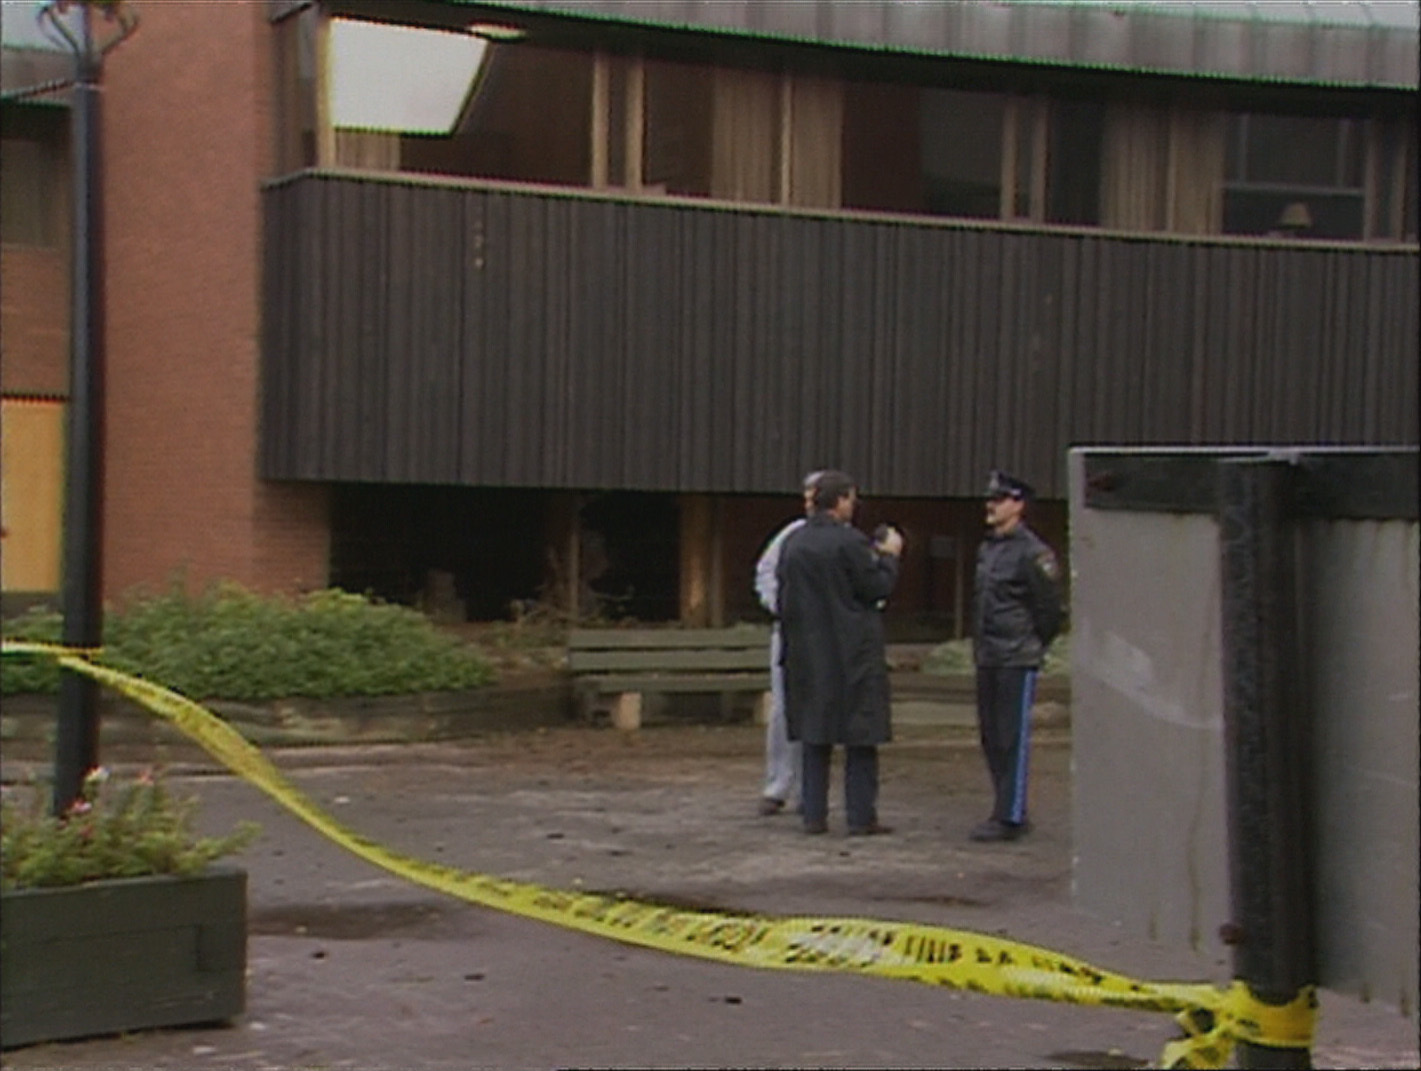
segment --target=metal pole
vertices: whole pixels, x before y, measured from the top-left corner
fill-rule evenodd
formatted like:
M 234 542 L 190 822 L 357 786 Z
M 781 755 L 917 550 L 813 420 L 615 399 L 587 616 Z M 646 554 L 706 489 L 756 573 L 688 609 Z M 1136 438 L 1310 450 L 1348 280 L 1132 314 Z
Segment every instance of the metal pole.
M 1290 519 L 1295 468 L 1285 460 L 1256 459 L 1220 460 L 1218 501 L 1221 557 L 1224 710 L 1232 911 L 1227 938 L 1234 946 L 1234 973 L 1261 1003 L 1285 1006 L 1316 982 L 1315 916 L 1310 805 L 1312 738 L 1299 647 L 1295 530 Z M 1240 1068 L 1310 1068 L 1310 1050 L 1239 1043 L 1237 1061 Z
M 73 101 L 74 202 L 70 390 L 67 436 L 67 477 L 64 521 L 62 599 L 64 644 L 87 648 L 98 647 L 102 641 L 103 446 L 104 436 L 104 322 L 100 72 L 102 57 L 93 40 L 93 12 L 83 4 Z M 53 810 L 62 814 L 79 795 L 85 774 L 97 763 L 98 727 L 97 684 L 92 680 L 67 670 L 61 674 L 54 771 Z

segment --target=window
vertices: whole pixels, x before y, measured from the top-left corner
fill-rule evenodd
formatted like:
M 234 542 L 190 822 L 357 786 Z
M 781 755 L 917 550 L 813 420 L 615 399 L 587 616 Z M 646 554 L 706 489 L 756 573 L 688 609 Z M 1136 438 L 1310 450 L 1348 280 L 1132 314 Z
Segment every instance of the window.
M 930 214 L 963 217 L 998 218 L 1000 214 L 1003 133 L 1006 111 L 1006 98 L 998 94 L 943 90 L 927 90 L 922 93 L 920 112 L 920 138 L 925 196 L 924 210 Z
M 1260 114 L 1231 115 L 1226 150 L 1223 229 L 1225 233 L 1344 239 L 1362 239 L 1365 203 L 1363 123 L 1354 119 Z
M 1418 235 L 1418 184 L 1421 184 L 1421 179 L 1418 175 L 1418 149 L 1414 126 L 1405 142 L 1405 156 L 1403 172 L 1402 199 L 1402 222 L 1399 233 L 1401 237 L 1416 242 Z
M 842 198 L 844 207 L 974 218 L 999 218 L 1001 214 L 1003 155 L 1010 99 L 1005 94 L 928 88 L 882 83 L 856 82 L 845 85 L 842 112 Z
M 1098 102 L 1061 100 L 986 92 L 860 84 L 852 85 L 846 97 L 844 128 L 844 206 L 993 220 L 1003 218 L 1078 225 L 1100 225 L 1105 110 Z
M 275 167 L 278 173 L 294 171 L 317 164 L 317 46 L 319 10 L 309 6 L 274 25 L 275 68 L 276 74 L 274 98 Z
M 58 171 L 50 147 L 41 142 L 27 139 L 5 138 L 0 153 L 3 164 L 0 174 L 0 232 L 5 243 L 35 246 L 54 245 L 55 231 L 51 191 L 58 178 Z
M 404 170 L 584 187 L 589 184 L 593 63 L 592 55 L 517 43 L 490 43 L 478 81 L 451 134 L 406 135 L 401 138 L 399 166 Z M 557 93 L 549 93 L 548 86 L 558 86 Z
M 1417 142 L 1414 122 L 1401 121 L 1380 121 L 1375 124 L 1377 135 L 1377 153 L 1374 180 L 1374 197 L 1370 237 L 1384 239 L 1417 240 Z
M 3 112 L 3 141 L 0 145 L 0 240 L 7 244 L 47 247 L 58 245 L 61 237 L 68 185 L 64 151 L 69 113 L 67 109 L 44 106 L 8 105 Z
M 1045 217 L 1048 222 L 1083 225 L 1098 225 L 1101 221 L 1101 170 L 1104 130 L 1104 108 L 1096 102 L 1056 101 L 1051 106 L 1047 168 Z
M 1041 98 L 1015 97 L 1008 102 L 1006 140 L 1004 148 L 1003 176 L 1008 185 L 1004 214 L 1005 218 L 1024 219 L 1040 218 L 1044 190 L 1039 189 L 1038 174 L 1044 179 L 1044 173 L 1038 171 L 1037 163 L 1046 151 L 1047 116 L 1048 102 Z
M 834 209 L 842 205 L 844 104 L 843 87 L 840 81 L 788 72 L 647 60 L 644 64 L 644 130 L 641 192 L 713 197 L 737 202 L 790 204 Z
M 919 142 L 920 138 L 919 98 L 922 91 L 914 86 L 854 81 L 845 85 L 841 146 L 842 206 L 855 209 L 915 213 L 924 211 L 924 196 Z
M 336 18 L 329 23 L 329 64 L 326 90 L 331 123 L 335 128 L 368 131 L 447 134 L 458 121 L 490 44 L 472 35 L 413 27 Z
M 643 186 L 682 196 L 711 196 L 715 161 L 714 133 L 723 105 L 717 106 L 716 71 L 707 66 L 649 59 L 645 64 L 643 174 Z M 614 162 L 625 150 L 614 124 L 608 157 Z M 620 184 L 618 167 L 611 166 L 609 180 L 615 185 Z M 614 95 L 612 115 L 624 115 L 625 104 L 619 105 Z
M 1018 96 L 1005 99 L 1005 134 L 1002 146 L 1001 172 L 1008 186 L 1000 209 L 1006 218 L 1075 225 L 1099 225 L 1102 221 L 1102 160 L 1105 124 L 1105 109 L 1097 102 Z

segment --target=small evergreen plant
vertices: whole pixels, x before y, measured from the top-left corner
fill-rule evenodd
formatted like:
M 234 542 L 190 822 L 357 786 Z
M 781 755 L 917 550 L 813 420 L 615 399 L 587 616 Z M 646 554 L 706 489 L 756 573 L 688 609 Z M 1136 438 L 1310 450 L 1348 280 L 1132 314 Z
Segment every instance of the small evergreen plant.
M 0 801 L 0 887 L 5 890 L 71 886 L 99 880 L 157 875 L 192 876 L 218 858 L 241 851 L 260 833 L 256 823 L 241 822 L 231 834 L 219 837 L 199 836 L 192 827 L 196 799 L 176 797 L 153 773 L 143 773 L 119 787 L 104 768 L 96 768 L 85 777 L 79 798 L 62 817 L 49 814 L 47 786 L 34 782 L 28 802 L 15 798 L 18 789 L 8 791 Z

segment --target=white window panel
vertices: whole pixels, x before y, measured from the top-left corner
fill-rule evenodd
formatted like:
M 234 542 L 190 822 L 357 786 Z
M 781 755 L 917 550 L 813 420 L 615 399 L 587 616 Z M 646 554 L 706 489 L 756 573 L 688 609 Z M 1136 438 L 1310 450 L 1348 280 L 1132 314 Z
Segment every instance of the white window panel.
M 410 133 L 447 133 L 456 125 L 487 53 L 488 41 L 468 34 L 335 18 L 330 26 L 327 92 L 332 126 L 341 129 Z

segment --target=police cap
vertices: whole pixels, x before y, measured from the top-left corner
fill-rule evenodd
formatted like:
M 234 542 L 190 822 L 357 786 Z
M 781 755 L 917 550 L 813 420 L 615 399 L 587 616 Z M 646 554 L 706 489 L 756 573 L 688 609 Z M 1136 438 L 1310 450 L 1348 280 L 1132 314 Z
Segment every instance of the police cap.
M 1027 502 L 1035 496 L 1034 488 L 1026 482 L 998 470 L 992 470 L 984 497 L 991 499 L 1010 498 Z

